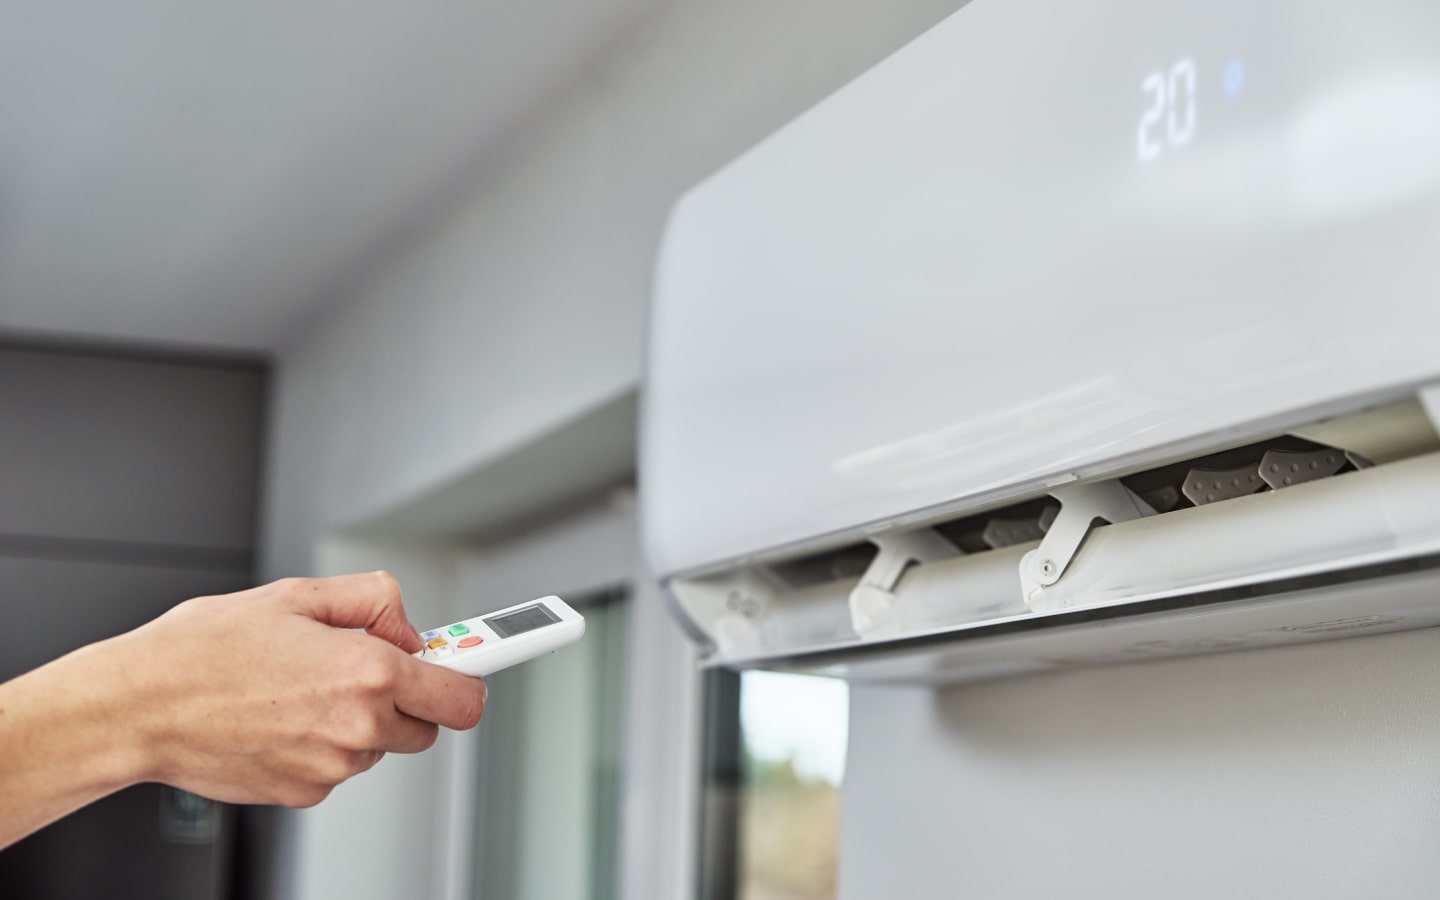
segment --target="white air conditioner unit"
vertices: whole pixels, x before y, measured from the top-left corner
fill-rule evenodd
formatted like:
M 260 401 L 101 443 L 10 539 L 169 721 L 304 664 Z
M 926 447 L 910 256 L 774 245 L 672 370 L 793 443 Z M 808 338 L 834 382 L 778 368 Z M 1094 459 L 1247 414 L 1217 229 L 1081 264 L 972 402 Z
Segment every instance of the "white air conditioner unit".
M 1440 112 L 1440 5 L 1419 0 L 1366 3 L 1225 0 L 1204 4 L 978 0 L 691 191 L 675 208 L 658 266 L 642 424 L 642 519 L 647 553 L 681 617 L 715 664 L 785 666 L 880 680 L 942 682 L 1094 663 L 1368 634 L 1440 624 Z

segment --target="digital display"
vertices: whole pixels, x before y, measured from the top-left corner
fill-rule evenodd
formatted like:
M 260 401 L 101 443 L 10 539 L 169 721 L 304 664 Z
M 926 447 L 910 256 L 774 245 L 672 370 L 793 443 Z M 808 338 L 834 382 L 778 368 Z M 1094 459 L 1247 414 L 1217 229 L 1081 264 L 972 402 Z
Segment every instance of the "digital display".
M 1152 162 L 1166 153 L 1181 149 L 1193 139 L 1197 130 L 1200 69 L 1194 57 L 1186 56 L 1177 60 L 1166 69 L 1153 71 L 1144 76 L 1140 88 L 1146 100 L 1137 133 L 1137 150 L 1140 162 Z M 1246 71 L 1244 59 L 1232 56 L 1225 62 L 1219 77 L 1221 93 L 1231 102 L 1240 96 L 1245 86 Z
M 1176 150 L 1189 143 L 1196 131 L 1197 119 L 1196 89 L 1197 85 L 1197 67 L 1193 58 L 1187 56 L 1177 61 L 1166 71 L 1153 71 L 1143 78 L 1141 89 L 1148 99 L 1138 130 L 1138 154 L 1141 162 L 1149 162 L 1158 158 L 1165 149 Z
M 503 638 L 508 638 L 534 630 L 550 624 L 559 623 L 560 619 L 544 605 L 539 603 L 508 613 L 481 620 Z

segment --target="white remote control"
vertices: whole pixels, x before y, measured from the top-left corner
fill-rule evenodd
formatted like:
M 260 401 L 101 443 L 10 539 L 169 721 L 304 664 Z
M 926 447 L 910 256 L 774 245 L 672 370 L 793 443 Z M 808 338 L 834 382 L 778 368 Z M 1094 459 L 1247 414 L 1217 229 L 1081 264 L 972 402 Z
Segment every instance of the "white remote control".
M 422 633 L 426 645 L 415 657 L 472 676 L 483 676 L 558 649 L 579 639 L 585 632 L 584 618 L 556 596 L 549 596 Z

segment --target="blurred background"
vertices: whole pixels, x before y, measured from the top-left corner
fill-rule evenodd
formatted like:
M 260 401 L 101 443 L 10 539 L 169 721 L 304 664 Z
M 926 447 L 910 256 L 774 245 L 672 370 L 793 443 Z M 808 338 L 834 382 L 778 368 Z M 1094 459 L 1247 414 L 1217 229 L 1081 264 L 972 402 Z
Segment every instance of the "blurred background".
M 57 898 L 670 898 L 817 900 L 834 896 L 848 703 L 843 683 L 770 675 L 699 674 L 638 558 L 633 505 L 636 402 L 651 270 L 668 209 L 685 189 L 960 6 L 959 0 L 602 0 L 182 3 L 17 0 L 0 8 L 0 625 L 0 677 L 8 678 L 82 644 L 135 626 L 183 599 L 290 575 L 388 568 L 400 575 L 413 620 L 423 628 L 556 591 L 585 611 L 593 635 L 573 651 L 495 677 L 484 725 L 417 758 L 393 758 L 307 812 L 228 807 L 155 785 L 126 790 L 0 853 L 5 896 Z

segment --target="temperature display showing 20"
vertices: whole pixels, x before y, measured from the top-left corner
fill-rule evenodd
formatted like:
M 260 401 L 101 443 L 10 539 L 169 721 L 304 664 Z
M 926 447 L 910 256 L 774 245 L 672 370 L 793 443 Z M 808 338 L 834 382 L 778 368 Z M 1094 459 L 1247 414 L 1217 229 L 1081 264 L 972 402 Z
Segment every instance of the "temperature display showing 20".
M 1166 71 L 1156 71 L 1149 74 L 1142 81 L 1142 91 L 1149 101 L 1140 121 L 1137 136 L 1137 148 L 1140 161 L 1150 162 L 1160 157 L 1166 149 L 1178 149 L 1189 143 L 1194 136 L 1197 125 L 1197 67 L 1193 58 L 1186 57 L 1177 61 Z
M 1141 162 L 1153 162 L 1166 153 L 1181 149 L 1195 138 L 1199 118 L 1198 101 L 1199 69 L 1194 57 L 1187 56 L 1177 60 L 1166 69 L 1150 72 L 1141 81 L 1141 92 L 1145 100 L 1136 135 L 1137 156 Z M 1225 64 L 1220 84 L 1226 99 L 1235 99 L 1244 87 L 1245 67 L 1242 58 L 1232 58 Z

